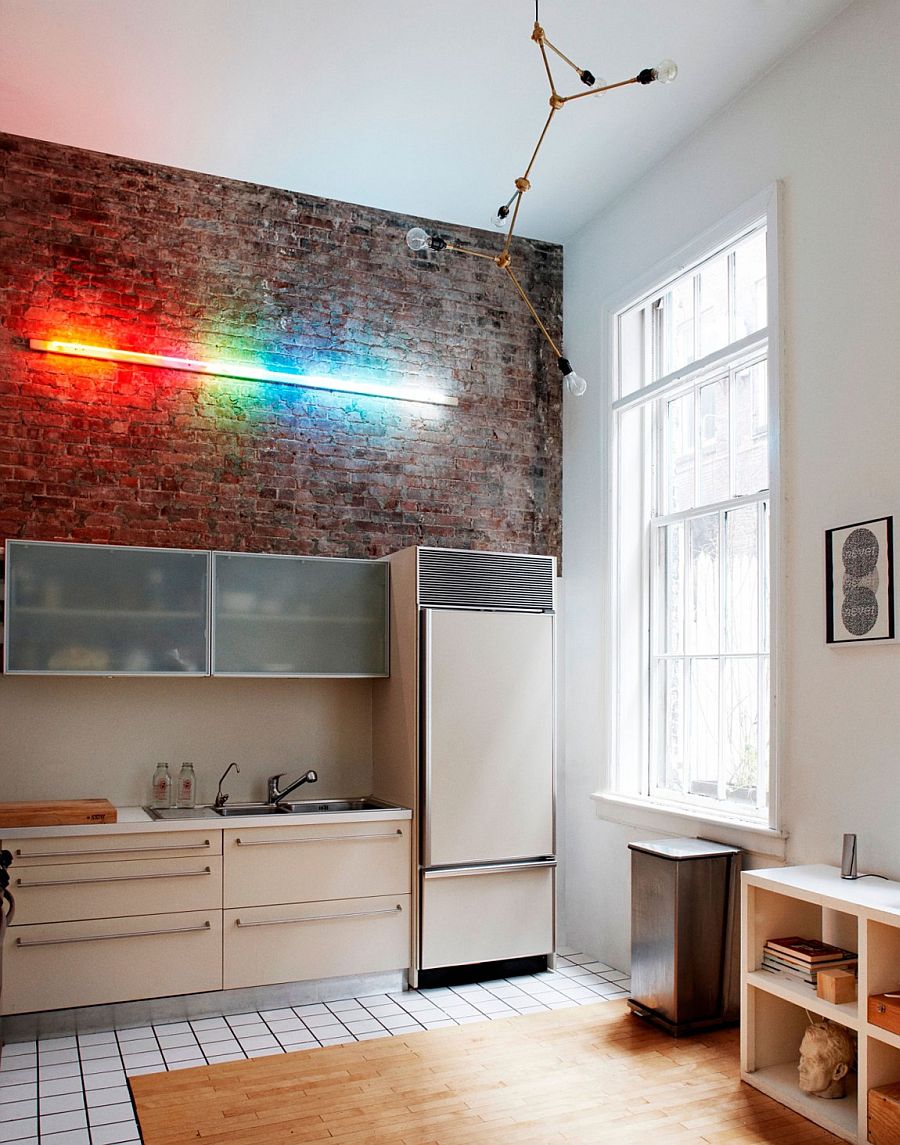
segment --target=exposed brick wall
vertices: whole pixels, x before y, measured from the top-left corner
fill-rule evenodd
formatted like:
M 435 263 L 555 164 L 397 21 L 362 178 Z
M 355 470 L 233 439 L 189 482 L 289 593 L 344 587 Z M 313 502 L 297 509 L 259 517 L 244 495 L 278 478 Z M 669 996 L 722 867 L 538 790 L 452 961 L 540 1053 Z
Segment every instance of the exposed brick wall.
M 0 134 L 0 536 L 373 557 L 415 543 L 559 554 L 561 467 L 560 382 L 555 362 L 505 276 L 490 263 L 445 252 L 409 253 L 403 238 L 410 225 L 429 223 L 363 207 Z M 43 355 L 27 349 L 27 338 L 63 338 L 186 357 L 235 359 L 314 373 L 338 372 L 411 382 L 430 381 L 459 398 L 459 408 L 431 407 Z M 560 335 L 562 251 L 556 246 L 522 241 L 515 244 L 516 270 L 554 334 Z M 499 245 L 503 237 L 448 226 L 435 228 L 463 243 Z

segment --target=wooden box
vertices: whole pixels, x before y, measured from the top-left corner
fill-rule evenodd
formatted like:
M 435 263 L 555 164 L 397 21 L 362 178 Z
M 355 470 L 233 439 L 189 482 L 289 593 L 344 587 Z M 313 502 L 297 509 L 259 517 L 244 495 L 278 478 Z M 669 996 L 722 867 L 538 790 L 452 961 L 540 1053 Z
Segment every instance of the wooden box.
M 869 1022 L 896 1034 L 900 1034 L 900 991 L 874 995 L 868 997 L 867 1016 Z
M 817 977 L 816 987 L 817 997 L 836 1004 L 850 1003 L 856 1000 L 857 992 L 856 975 L 851 971 L 839 968 L 819 971 Z
M 68 800 L 0 803 L 0 828 L 8 828 L 105 823 L 115 823 L 117 819 L 116 808 L 106 799 Z
M 868 1140 L 874 1145 L 895 1145 L 900 1139 L 900 1082 L 870 1089 L 868 1093 Z

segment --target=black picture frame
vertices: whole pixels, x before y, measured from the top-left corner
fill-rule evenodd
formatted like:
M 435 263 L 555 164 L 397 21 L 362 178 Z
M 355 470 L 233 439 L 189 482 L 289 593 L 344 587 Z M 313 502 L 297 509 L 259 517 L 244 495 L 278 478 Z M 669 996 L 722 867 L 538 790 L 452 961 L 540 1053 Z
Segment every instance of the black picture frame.
M 895 605 L 893 547 L 893 515 L 828 529 L 825 536 L 826 644 L 833 645 L 895 640 Z

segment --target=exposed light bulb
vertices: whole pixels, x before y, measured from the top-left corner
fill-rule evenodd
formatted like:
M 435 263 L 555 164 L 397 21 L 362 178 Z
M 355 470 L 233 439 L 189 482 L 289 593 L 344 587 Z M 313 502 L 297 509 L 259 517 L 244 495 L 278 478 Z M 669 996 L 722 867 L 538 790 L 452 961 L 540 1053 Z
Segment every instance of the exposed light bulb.
M 678 68 L 675 62 L 670 59 L 663 59 L 653 70 L 657 81 L 664 84 L 674 81 L 678 74 Z
M 426 231 L 419 227 L 414 227 L 409 230 L 406 235 L 406 241 L 409 248 L 413 251 L 420 251 L 430 246 L 429 237 Z
M 595 80 L 595 86 L 602 89 L 606 86 L 606 78 L 600 77 Z M 593 98 L 600 98 L 607 93 L 601 90 L 593 93 Z
M 565 383 L 567 388 L 572 395 L 577 397 L 581 396 L 586 392 L 587 386 L 587 381 L 573 370 L 565 376 Z
M 566 386 L 570 393 L 574 396 L 581 396 L 586 392 L 587 386 L 586 380 L 575 372 L 567 359 L 561 356 L 558 360 L 558 364 L 564 378 Z
M 493 215 L 491 220 L 492 226 L 500 230 L 505 229 L 508 223 L 509 210 L 502 207 Z

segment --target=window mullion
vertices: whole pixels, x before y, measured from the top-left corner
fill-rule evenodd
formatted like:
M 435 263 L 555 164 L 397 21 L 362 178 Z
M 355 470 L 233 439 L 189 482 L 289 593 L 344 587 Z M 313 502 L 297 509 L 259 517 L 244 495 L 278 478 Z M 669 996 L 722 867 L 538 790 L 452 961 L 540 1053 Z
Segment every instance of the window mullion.
M 766 503 L 761 501 L 757 510 L 757 614 L 758 622 L 757 649 L 760 654 L 757 660 L 758 713 L 757 718 L 757 758 L 756 803 L 757 809 L 764 810 L 768 803 L 768 761 L 767 738 L 769 719 L 769 689 L 766 685 L 766 673 L 764 669 L 769 663 L 763 651 L 766 647 L 765 629 L 768 623 L 766 601 L 767 592 L 764 571 L 768 565 L 768 539 Z
M 718 579 L 719 583 L 718 620 L 718 721 L 717 734 L 718 750 L 717 773 L 717 796 L 721 801 L 727 798 L 725 771 L 726 752 L 725 719 L 726 634 L 727 612 L 726 598 L 727 584 L 727 559 L 726 514 L 723 509 L 718 515 L 718 544 L 719 560 Z

